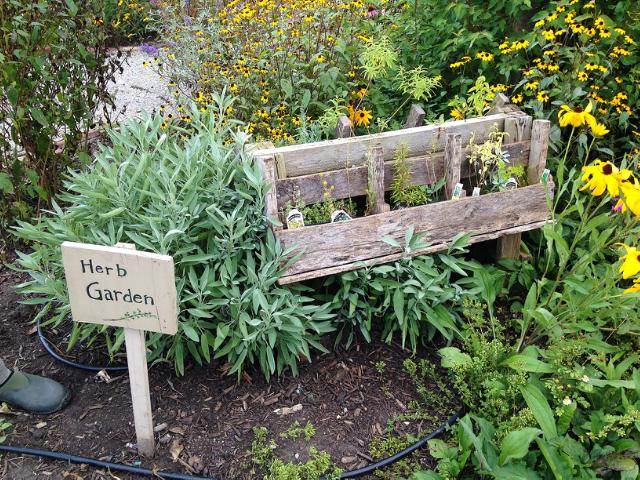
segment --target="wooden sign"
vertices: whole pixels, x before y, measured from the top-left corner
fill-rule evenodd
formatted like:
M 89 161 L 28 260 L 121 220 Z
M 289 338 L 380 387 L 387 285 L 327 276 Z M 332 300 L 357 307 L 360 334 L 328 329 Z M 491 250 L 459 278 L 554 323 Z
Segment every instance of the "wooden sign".
M 171 334 L 175 334 L 177 330 L 177 306 L 173 257 L 126 248 L 110 247 L 70 242 L 63 242 L 62 247 L 62 255 L 73 319 L 79 322 L 98 324 Z
M 124 333 L 138 451 L 148 457 L 154 456 L 155 446 L 146 354 L 145 330 L 174 335 L 177 330 L 177 300 L 173 259 L 169 256 L 136 251 L 133 244 L 120 244 L 110 247 L 69 242 L 64 242 L 61 247 L 73 321 L 123 327 Z

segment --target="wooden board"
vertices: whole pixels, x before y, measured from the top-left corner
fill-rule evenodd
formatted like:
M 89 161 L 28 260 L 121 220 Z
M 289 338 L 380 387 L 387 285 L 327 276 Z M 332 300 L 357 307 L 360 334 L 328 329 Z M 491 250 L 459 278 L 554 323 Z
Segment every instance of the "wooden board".
M 542 183 L 509 191 L 436 203 L 359 218 L 347 222 L 310 226 L 292 230 L 283 230 L 275 233 L 284 248 L 296 247 L 304 253 L 286 272 L 280 283 L 291 283 L 290 275 L 298 278 L 307 273 L 306 279 L 329 275 L 336 267 L 345 266 L 345 271 L 357 268 L 360 262 L 401 254 L 401 250 L 382 241 L 383 236 L 394 238 L 402 244 L 406 230 L 413 224 L 416 231 L 427 231 L 425 241 L 436 245 L 445 243 L 462 231 L 469 233 L 474 237 L 493 235 L 500 236 L 511 229 L 537 228 L 548 219 L 545 187 Z
M 395 149 L 399 143 L 406 143 L 409 149 L 408 156 L 423 155 L 427 152 L 438 152 L 444 149 L 446 135 L 452 133 L 462 135 L 462 145 L 467 145 L 473 134 L 476 143 L 481 143 L 488 139 L 490 133 L 495 130 L 503 131 L 505 119 L 515 116 L 524 116 L 521 112 L 507 114 L 503 113 L 465 120 L 449 122 L 438 125 L 431 125 L 362 136 L 274 148 L 257 149 L 251 153 L 257 157 L 280 155 L 275 158 L 283 163 L 283 167 L 278 169 L 279 177 L 293 177 L 365 165 L 368 152 L 375 146 L 383 147 L 385 154 L 385 161 L 392 159 Z M 281 170 L 286 171 L 286 175 L 280 175 Z
M 366 194 L 367 184 L 367 166 L 363 166 L 276 180 L 276 188 L 278 208 L 283 208 L 287 203 L 293 201 L 293 192 L 298 191 L 301 199 L 306 205 L 322 201 L 324 189 L 322 185 L 324 181 L 333 186 L 332 197 L 336 199 L 352 198 Z M 420 155 L 408 159 L 411 172 L 411 183 L 415 185 L 432 184 L 444 177 L 444 152 L 439 152 L 431 155 Z M 526 141 L 502 146 L 503 150 L 508 153 L 510 162 L 515 165 L 527 165 L 529 157 L 530 142 Z M 390 190 L 393 179 L 393 160 L 385 162 L 384 182 L 386 191 Z M 462 162 L 460 177 L 464 179 L 470 177 L 471 173 L 470 163 L 466 159 Z

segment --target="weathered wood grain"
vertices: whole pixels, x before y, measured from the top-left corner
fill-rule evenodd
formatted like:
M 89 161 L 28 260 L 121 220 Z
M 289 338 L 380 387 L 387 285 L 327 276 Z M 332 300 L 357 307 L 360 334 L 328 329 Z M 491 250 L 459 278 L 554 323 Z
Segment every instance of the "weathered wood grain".
M 340 116 L 337 122 L 335 134 L 336 138 L 348 138 L 352 136 L 353 132 L 353 127 L 351 122 L 347 116 Z
M 532 120 L 532 116 L 522 116 L 509 118 L 505 120 L 504 130 L 506 134 L 505 143 L 526 141 L 531 139 Z M 516 234 L 506 235 L 498 239 L 496 247 L 496 258 L 502 258 L 516 259 L 520 256 L 521 233 L 514 233 Z
M 442 251 L 447 250 L 450 242 L 435 244 L 422 249 L 415 250 L 408 254 L 402 252 L 375 258 L 369 260 L 344 264 L 315 271 L 310 271 L 281 277 L 277 283 L 281 285 L 299 282 L 312 279 L 341 273 L 365 267 L 397 261 L 406 256 L 410 257 L 435 253 Z M 540 228 L 550 221 L 541 221 L 533 223 L 478 235 L 471 237 L 470 244 L 473 244 L 498 238 L 504 235 L 511 235 Z
M 265 196 L 265 214 L 268 219 L 279 221 L 278 216 L 278 201 L 275 187 L 277 182 L 276 164 L 273 156 L 268 156 L 264 157 L 256 157 L 262 171 L 263 178 L 270 187 Z M 278 225 L 272 225 L 274 231 L 280 230 L 282 227 Z
M 546 166 L 546 161 L 549 144 L 550 120 L 534 120 L 531 135 L 531 151 L 527 170 L 528 180 L 528 184 L 538 183 L 542 174 Z
M 482 235 L 546 221 L 548 217 L 545 187 L 541 183 L 507 192 L 495 193 L 453 201 L 448 201 L 379 214 L 338 223 L 304 227 L 299 229 L 277 231 L 276 235 L 284 248 L 295 247 L 302 249 L 304 255 L 286 271 L 286 276 L 327 269 L 400 253 L 401 250 L 386 243 L 381 239 L 388 236 L 397 240 L 402 244 L 406 229 L 413 225 L 416 231 L 427 231 L 425 240 L 434 244 L 440 244 L 449 241 L 462 230 L 474 236 Z
M 464 158 L 464 154 L 462 146 L 462 135 L 455 133 L 448 133 L 446 138 L 444 154 L 445 174 L 445 196 L 447 199 L 451 199 L 456 185 L 460 182 L 461 174 L 461 165 Z
M 445 134 L 456 133 L 461 134 L 463 144 L 467 145 L 473 133 L 476 144 L 485 141 L 494 129 L 503 130 L 505 119 L 511 116 L 522 116 L 521 111 L 508 114 L 499 114 L 459 121 L 447 122 L 440 125 L 431 125 L 369 135 L 274 148 L 258 150 L 254 152 L 254 156 L 268 156 L 281 154 L 287 177 L 306 175 L 356 166 L 365 165 L 367 152 L 373 147 L 379 145 L 384 148 L 385 161 L 392 159 L 395 149 L 399 143 L 406 143 L 409 148 L 408 157 L 444 150 Z
M 278 203 L 280 208 L 293 200 L 294 192 L 298 192 L 298 196 L 307 204 L 316 203 L 322 201 L 323 190 L 322 182 L 326 181 L 335 188 L 332 192 L 333 198 L 338 199 L 350 198 L 365 195 L 367 186 L 367 170 L 366 166 L 345 169 L 276 180 L 276 187 Z M 411 183 L 417 185 L 432 184 L 444 177 L 444 152 L 439 152 L 434 154 L 417 156 L 408 159 L 411 172 Z M 528 165 L 530 142 L 521 142 L 503 146 L 504 150 L 509 154 L 511 163 L 515 165 Z M 385 166 L 385 191 L 389 191 L 393 180 L 393 161 L 386 161 Z M 461 166 L 461 179 L 470 178 L 472 170 L 466 157 L 467 151 L 465 148 L 465 157 Z
M 420 105 L 416 104 L 412 104 L 406 120 L 404 128 L 410 128 L 422 126 L 425 118 L 426 114 L 424 110 Z
M 368 165 L 368 185 L 367 190 L 375 196 L 373 204 L 368 206 L 371 208 L 371 213 L 376 214 L 382 213 L 391 209 L 385 201 L 384 195 L 385 193 L 385 185 L 384 153 L 382 147 L 376 147 L 372 150 Z

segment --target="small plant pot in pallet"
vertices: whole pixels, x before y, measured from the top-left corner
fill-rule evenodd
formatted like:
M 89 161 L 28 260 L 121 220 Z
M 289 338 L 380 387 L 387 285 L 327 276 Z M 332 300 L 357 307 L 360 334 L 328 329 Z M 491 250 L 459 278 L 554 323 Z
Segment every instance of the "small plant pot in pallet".
M 389 236 L 402 244 L 407 228 L 427 232 L 424 241 L 430 245 L 412 252 L 412 256 L 446 250 L 450 241 L 461 232 L 469 233 L 471 244 L 499 238 L 497 256 L 514 258 L 519 255 L 520 233 L 539 228 L 549 220 L 548 200 L 553 196 L 553 183 L 539 181 L 546 164 L 550 123 L 545 120 L 534 120 L 511 105 L 503 98 L 489 116 L 376 134 L 276 148 L 263 144 L 253 145 L 251 152 L 261 165 L 265 180 L 271 187 L 266 198 L 266 214 L 277 220 L 280 211 L 298 195 L 306 205 L 323 201 L 323 184 L 330 183 L 334 199 L 354 198 L 366 195 L 375 199 L 375 204 L 369 207 L 370 215 L 339 222 L 288 229 L 278 226 L 271 226 L 283 248 L 295 247 L 303 253 L 286 271 L 278 283 L 286 284 L 353 270 L 363 266 L 395 261 L 405 256 L 404 250 L 382 240 Z M 466 147 L 471 140 L 484 143 L 495 130 L 507 133 L 504 147 L 512 165 L 522 165 L 526 168 L 528 185 L 502 192 L 472 196 L 463 191 L 458 199 L 455 191 L 461 182 L 475 173 L 467 158 Z M 384 199 L 393 179 L 393 154 L 399 144 L 406 144 L 413 185 L 430 185 L 444 177 L 446 201 L 390 211 Z

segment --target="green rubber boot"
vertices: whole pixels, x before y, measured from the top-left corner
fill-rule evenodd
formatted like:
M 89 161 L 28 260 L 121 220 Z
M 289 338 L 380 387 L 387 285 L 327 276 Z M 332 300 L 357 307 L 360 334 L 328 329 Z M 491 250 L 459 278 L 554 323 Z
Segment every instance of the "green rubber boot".
M 62 409 L 68 404 L 71 396 L 69 390 L 58 382 L 41 376 L 33 375 L 13 370 L 7 380 L 0 387 L 0 402 L 5 402 L 13 406 L 33 413 L 42 414 L 50 414 Z

